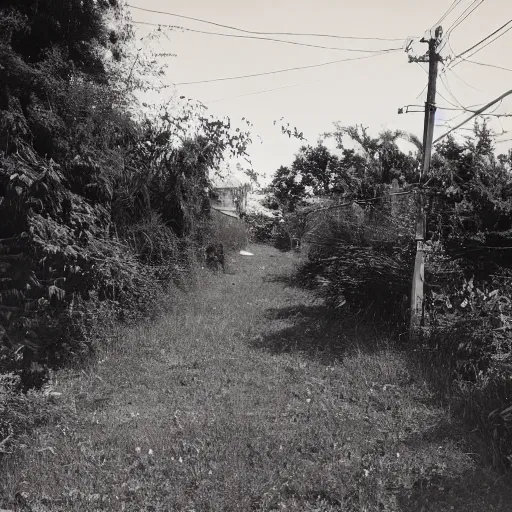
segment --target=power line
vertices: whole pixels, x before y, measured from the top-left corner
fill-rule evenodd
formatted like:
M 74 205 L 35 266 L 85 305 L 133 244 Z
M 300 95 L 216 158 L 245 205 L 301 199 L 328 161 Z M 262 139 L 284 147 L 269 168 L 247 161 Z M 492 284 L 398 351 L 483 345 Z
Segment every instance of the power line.
M 478 92 L 485 93 L 485 92 L 479 89 L 478 89 L 467 82 L 458 74 L 452 69 L 448 69 L 453 73 L 453 75 L 466 85 L 468 87 Z
M 457 104 L 460 108 L 460 110 L 467 112 L 472 112 L 470 113 L 476 112 L 471 108 L 480 106 L 484 104 L 482 103 L 476 104 L 466 107 L 460 103 L 453 93 L 448 83 L 448 78 L 446 74 L 446 69 L 440 76 L 441 81 L 445 88 L 452 98 L 456 101 L 456 105 L 448 100 L 438 91 L 439 96 L 440 96 L 451 105 L 458 108 Z M 451 71 L 455 74 L 452 69 L 448 69 Z M 465 82 L 467 86 L 471 86 Z M 446 81 L 443 79 L 446 78 Z M 463 79 L 459 77 L 459 79 Z M 443 76 L 444 73 L 444 78 Z
M 327 34 L 317 33 L 306 33 L 284 32 L 273 32 L 253 31 L 214 22 L 198 18 L 178 14 L 174 13 L 155 10 L 138 7 L 130 4 L 126 4 L 128 7 L 142 11 L 172 16 L 200 22 L 249 34 L 266 35 L 281 35 L 298 36 L 321 37 L 341 39 L 367 40 L 390 41 L 404 41 L 406 38 L 391 38 L 369 37 L 345 36 Z
M 234 38 L 258 40 L 301 46 L 315 48 L 342 51 L 364 53 L 372 53 L 379 51 L 401 50 L 403 48 L 376 49 L 378 50 L 358 49 L 334 47 L 304 43 L 273 38 L 256 36 L 242 35 L 205 31 L 193 29 L 185 27 L 138 21 L 132 21 L 132 23 L 137 24 L 162 27 L 173 29 L 177 29 L 189 32 L 224 37 L 230 37 Z
M 485 0 L 480 0 L 478 3 L 478 0 L 474 0 L 463 12 L 454 22 L 448 29 L 446 36 L 448 38 L 454 30 L 468 18 Z M 476 4 L 472 10 L 471 8 L 476 2 Z M 471 9 L 469 12 L 466 12 L 470 9 Z
M 486 41 L 499 32 L 512 22 L 512 19 L 506 22 L 506 23 L 490 34 L 469 48 L 457 55 L 453 60 L 458 59 L 478 46 L 482 43 Z
M 455 107 L 460 107 L 464 110 L 467 110 L 458 100 L 451 91 L 450 87 L 448 85 L 444 79 L 443 74 L 440 74 L 440 79 L 442 83 L 446 90 L 454 100 L 455 100 L 456 104 L 450 101 L 445 97 L 438 91 L 439 96 L 445 100 L 446 102 Z
M 444 20 L 454 9 L 462 0 L 454 0 L 450 7 L 449 8 L 445 13 L 433 26 L 433 28 L 439 26 Z
M 491 64 L 479 62 L 471 60 L 468 58 L 469 59 L 465 59 L 461 62 L 467 63 L 471 63 L 477 65 L 494 68 L 507 71 L 512 72 L 512 68 L 508 68 Z
M 174 86 L 184 85 L 188 85 L 224 81 L 242 79 L 275 74 L 298 70 L 305 69 L 316 68 L 324 66 L 336 64 L 342 62 L 359 60 L 371 58 L 392 53 L 392 51 L 383 51 L 371 55 L 341 59 L 333 61 L 317 64 L 282 69 L 266 72 L 238 76 L 226 77 L 203 80 L 196 81 L 175 83 Z
M 446 34 L 443 39 L 446 41 L 440 46 L 439 51 L 441 51 L 448 42 L 449 45 L 449 38 L 452 32 L 474 12 L 485 0 L 481 0 L 477 4 L 478 0 L 474 0 L 450 26 L 447 30 Z M 476 3 L 477 3 L 470 12 L 466 12 Z
M 512 26 L 511 26 L 504 32 L 503 32 L 493 39 L 486 44 L 478 48 L 469 55 L 469 57 L 471 57 L 482 50 L 486 47 L 491 44 L 495 41 L 503 36 L 511 30 L 512 30 Z M 462 62 L 466 60 L 467 59 L 462 58 L 462 59 L 455 63 L 455 64 L 451 65 L 451 68 L 455 67 L 461 63 Z M 511 19 L 507 24 L 512 23 Z
M 361 204 L 365 205 L 370 202 L 388 198 L 391 196 L 400 196 L 413 194 L 415 190 L 407 190 L 409 191 L 396 192 L 392 192 L 385 195 L 367 199 L 363 199 L 359 200 L 355 199 L 354 200 L 326 207 L 323 207 L 311 210 L 306 211 L 302 213 L 305 216 L 323 211 L 327 211 L 351 206 L 355 203 L 361 205 Z
M 275 88 L 256 91 L 244 94 L 217 99 L 205 102 L 205 104 L 209 104 L 227 100 L 234 99 L 247 96 L 256 95 L 279 90 L 284 89 L 320 82 L 326 80 L 324 79 L 318 80 L 299 83 Z
M 449 130 L 441 136 L 437 138 L 434 142 L 435 143 L 439 142 L 442 139 L 455 130 L 459 128 L 475 117 L 481 114 L 490 107 L 499 102 L 512 93 L 512 89 L 511 89 L 492 101 L 473 113 L 473 114 L 461 123 L 455 127 Z

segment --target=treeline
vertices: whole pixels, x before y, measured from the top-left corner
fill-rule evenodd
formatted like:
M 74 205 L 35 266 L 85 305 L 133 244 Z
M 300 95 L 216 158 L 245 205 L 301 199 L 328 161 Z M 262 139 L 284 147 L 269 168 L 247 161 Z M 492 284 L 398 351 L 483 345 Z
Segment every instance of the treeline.
M 427 232 L 425 274 L 426 298 L 423 328 L 413 347 L 421 366 L 450 398 L 452 405 L 487 442 L 489 458 L 496 464 L 509 466 L 512 461 L 512 387 L 510 377 L 512 366 L 512 295 L 510 291 L 512 270 L 512 153 L 496 155 L 493 134 L 484 122 L 474 124 L 473 134 L 460 143 L 450 136 L 435 148 L 430 172 L 425 184 Z M 418 191 L 418 170 L 421 163 L 421 143 L 403 132 L 384 132 L 374 138 L 362 127 L 344 127 L 338 124 L 333 134 L 338 150 L 335 154 L 324 145 L 303 146 L 291 166 L 278 169 L 269 190 L 268 203 L 281 210 L 290 235 L 301 238 L 308 257 L 298 276 L 305 285 L 312 287 L 334 308 L 359 317 L 361 321 L 390 329 L 403 339 L 408 330 L 411 286 L 416 248 L 415 235 Z M 397 143 L 401 138 L 413 143 L 418 151 L 404 153 Z
M 134 115 L 134 87 L 153 87 L 144 74 L 156 66 L 132 47 L 134 35 L 126 13 L 116 0 L 61 0 L 4 1 L 0 10 L 0 373 L 12 372 L 23 389 L 40 385 L 47 377 L 48 369 L 91 352 L 91 330 L 100 319 L 113 318 L 127 320 L 153 312 L 156 298 L 169 283 L 179 282 L 201 247 L 211 236 L 209 196 L 209 172 L 228 154 L 244 155 L 249 133 L 231 131 L 229 120 L 212 119 L 189 101 L 173 108 L 163 106 L 156 116 Z

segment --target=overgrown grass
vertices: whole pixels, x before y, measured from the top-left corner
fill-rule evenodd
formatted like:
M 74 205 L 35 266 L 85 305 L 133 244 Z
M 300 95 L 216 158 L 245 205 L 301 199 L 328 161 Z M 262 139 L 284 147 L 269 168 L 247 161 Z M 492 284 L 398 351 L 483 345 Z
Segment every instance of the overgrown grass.
M 210 238 L 213 241 L 222 242 L 226 250 L 236 250 L 244 248 L 249 243 L 249 235 L 247 227 L 244 221 L 221 213 L 214 210 L 212 212 L 212 226 Z
M 437 405 L 426 381 L 410 368 L 406 358 L 385 338 L 366 326 L 342 322 L 308 291 L 285 284 L 295 268 L 296 258 L 266 246 L 251 246 L 254 257 L 230 256 L 228 261 L 235 274 L 203 274 L 200 287 L 192 293 L 175 292 L 170 312 L 158 322 L 118 331 L 115 342 L 102 346 L 95 363 L 79 371 L 55 373 L 50 388 L 37 398 L 48 413 L 38 429 L 11 453 L 3 455 L 0 466 L 0 508 L 13 508 L 25 500 L 33 510 L 67 511 L 251 511 L 291 510 L 310 511 L 460 511 L 509 510 L 511 494 L 492 472 L 478 469 L 465 442 L 465 431 L 446 410 Z

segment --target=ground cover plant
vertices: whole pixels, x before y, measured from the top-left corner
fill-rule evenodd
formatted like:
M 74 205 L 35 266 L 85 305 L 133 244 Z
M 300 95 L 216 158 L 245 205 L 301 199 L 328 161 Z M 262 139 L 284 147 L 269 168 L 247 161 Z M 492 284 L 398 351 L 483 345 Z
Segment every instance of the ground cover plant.
M 511 332 L 509 283 L 511 271 L 509 253 L 511 220 L 510 155 L 494 155 L 493 136 L 484 123 L 475 123 L 473 134 L 462 145 L 449 138 L 434 153 L 431 176 L 425 192 L 427 197 L 426 296 L 425 325 L 411 355 L 421 353 L 421 366 L 434 381 L 439 392 L 480 434 L 482 446 L 486 446 L 487 458 L 502 469 L 509 469 L 512 426 L 510 411 L 512 400 L 510 385 Z M 363 129 L 338 127 L 334 134 L 343 153 L 342 159 L 330 159 L 331 173 L 326 172 L 327 164 L 320 165 L 315 151 L 303 149 L 289 171 L 279 168 L 272 186 L 278 191 L 283 212 L 293 204 L 293 212 L 286 215 L 305 218 L 305 260 L 298 277 L 306 287 L 312 288 L 336 310 L 345 310 L 386 327 L 405 339 L 408 329 L 411 278 L 415 251 L 415 231 L 416 213 L 413 157 L 400 156 L 394 141 L 396 134 L 384 133 L 372 140 Z M 343 142 L 348 135 L 361 149 L 358 155 L 344 149 Z M 314 187 L 308 191 L 300 183 L 314 184 L 328 183 L 320 192 Z M 319 206 L 306 205 L 311 194 L 324 202 Z M 290 178 L 296 186 L 291 188 L 284 177 Z
M 201 286 L 191 293 L 176 293 L 171 299 L 170 313 L 158 321 L 119 331 L 119 341 L 103 346 L 95 363 L 80 371 L 59 371 L 38 399 L 48 418 L 12 453 L 1 456 L 0 507 L 10 509 L 24 502 L 27 509 L 60 511 L 89 510 L 196 510 L 408 511 L 412 510 L 449 511 L 509 510 L 510 488 L 490 470 L 482 469 L 472 453 L 471 436 L 460 421 L 437 403 L 431 389 L 392 340 L 361 323 L 335 315 L 311 292 L 295 286 L 293 280 L 299 256 L 262 245 L 248 246 L 254 257 L 234 255 L 228 261 L 234 274 L 204 274 Z

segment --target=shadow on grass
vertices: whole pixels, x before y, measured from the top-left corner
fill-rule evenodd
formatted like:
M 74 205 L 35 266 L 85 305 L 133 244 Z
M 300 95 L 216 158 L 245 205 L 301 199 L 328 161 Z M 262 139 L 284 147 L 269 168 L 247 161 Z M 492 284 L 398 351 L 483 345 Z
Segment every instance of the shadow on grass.
M 354 317 L 350 318 L 322 304 L 315 304 L 309 305 L 300 304 L 286 307 L 266 310 L 266 317 L 272 321 L 267 331 L 251 341 L 251 345 L 255 348 L 266 350 L 273 354 L 298 352 L 328 365 L 342 359 L 347 350 L 358 348 L 368 353 L 377 351 L 383 347 L 382 336 L 374 327 L 359 321 Z
M 424 512 L 442 512 L 446 511 L 465 512 L 507 512 L 511 509 L 512 497 L 512 491 L 510 481 L 503 477 L 497 479 L 490 474 L 479 470 L 474 471 L 468 471 L 457 477 L 432 475 L 418 479 L 411 490 L 401 495 L 399 499 L 401 510 L 420 510 Z
M 412 433 L 403 442 L 414 451 L 425 445 L 432 448 L 432 460 L 438 459 L 442 465 L 444 454 L 436 455 L 437 447 L 451 446 L 462 454 L 469 454 L 475 462 L 474 467 L 459 474 L 444 474 L 441 468 L 438 473 L 435 464 L 433 470 L 425 475 L 419 475 L 413 489 L 404 489 L 399 492 L 399 502 L 402 510 L 444 511 L 453 510 L 458 512 L 495 511 L 504 512 L 512 509 L 512 483 L 510 475 L 500 475 L 489 468 L 479 455 L 478 442 L 472 432 L 475 426 L 470 424 L 450 406 L 451 412 L 435 419 L 432 425 L 424 425 L 420 432 Z M 311 304 L 298 304 L 266 311 L 266 316 L 270 320 L 268 329 L 251 342 L 251 346 L 274 353 L 298 353 L 327 365 L 340 361 L 350 352 L 357 348 L 366 353 L 378 353 L 389 349 L 390 345 L 403 354 L 408 362 L 409 372 L 413 379 L 419 382 L 426 376 L 418 369 L 418 364 L 410 343 L 398 343 L 391 333 L 369 320 L 363 322 L 359 317 L 336 311 L 318 302 Z M 305 289 L 292 275 L 272 275 L 266 279 L 288 287 Z M 450 399 L 441 400 L 438 392 L 420 399 L 428 407 L 438 407 L 443 404 L 445 412 Z M 441 384 L 427 377 L 426 383 L 433 390 Z
M 283 284 L 286 288 L 296 288 L 308 290 L 315 290 L 315 284 L 304 279 L 297 275 L 291 274 L 268 274 L 263 280 L 264 282 L 279 283 Z

